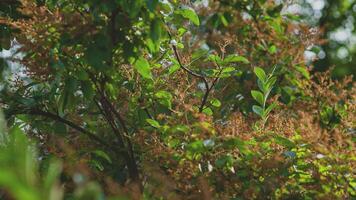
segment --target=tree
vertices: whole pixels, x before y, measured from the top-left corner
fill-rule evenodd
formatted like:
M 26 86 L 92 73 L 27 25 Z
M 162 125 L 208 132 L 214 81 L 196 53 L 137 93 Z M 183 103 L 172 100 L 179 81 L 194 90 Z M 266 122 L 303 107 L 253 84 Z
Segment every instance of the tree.
M 297 21 L 295 16 L 280 14 L 283 6 L 267 1 L 204 1 L 186 2 L 149 0 L 145 1 L 109 0 L 104 2 L 96 0 L 84 1 L 77 0 L 39 1 L 22 0 L 10 6 L 17 7 L 16 17 L 7 11 L 0 18 L 0 24 L 6 28 L 10 38 L 16 37 L 23 56 L 6 57 L 0 96 L 0 101 L 8 126 L 26 132 L 27 136 L 38 141 L 39 155 L 44 161 L 38 164 L 46 169 L 51 157 L 56 157 L 63 162 L 62 181 L 64 185 L 64 199 L 77 198 L 78 188 L 86 177 L 98 181 L 104 190 L 94 189 L 96 195 L 116 196 L 119 189 L 134 199 L 154 199 L 162 197 L 168 199 L 196 199 L 203 195 L 205 199 L 258 198 L 321 198 L 325 197 L 348 198 L 355 195 L 354 187 L 355 179 L 350 176 L 354 153 L 353 135 L 348 133 L 355 118 L 353 102 L 355 97 L 351 79 L 347 78 L 334 86 L 328 75 L 315 75 L 315 82 L 304 63 L 304 48 L 319 42 L 318 36 L 308 34 L 309 27 Z M 0 183 L 11 196 L 14 186 L 5 181 Z M 15 63 L 17 67 L 9 67 L 9 63 Z M 5 146 L 4 154 L 11 154 Z M 318 154 L 327 158 L 319 160 Z M 331 138 L 325 138 L 324 134 L 329 134 Z

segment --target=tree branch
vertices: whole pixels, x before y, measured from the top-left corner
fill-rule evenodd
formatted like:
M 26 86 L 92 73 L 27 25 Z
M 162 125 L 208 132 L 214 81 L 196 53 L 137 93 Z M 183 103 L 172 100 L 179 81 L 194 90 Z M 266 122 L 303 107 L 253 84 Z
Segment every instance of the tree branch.
M 173 44 L 172 43 L 172 48 L 175 56 L 177 60 L 180 67 L 181 68 L 189 74 L 193 76 L 202 80 L 205 86 L 205 88 L 206 90 L 202 100 L 201 104 L 199 108 L 199 112 L 201 113 L 203 111 L 208 99 L 210 92 L 215 85 L 216 83 L 219 79 L 220 74 L 222 73 L 222 68 L 220 71 L 218 75 L 213 81 L 211 86 L 209 86 L 209 83 L 206 76 L 199 74 L 191 70 L 182 64 L 179 54 L 175 45 Z M 170 38 L 171 41 L 172 39 L 172 37 L 170 32 L 168 28 L 168 34 Z
M 128 168 L 131 179 L 135 181 L 139 181 L 139 173 L 137 165 L 134 157 L 133 146 L 129 137 L 129 132 L 124 120 L 123 119 L 116 109 L 111 103 L 108 99 L 104 90 L 98 85 L 98 81 L 95 76 L 89 73 L 90 77 L 96 88 L 100 96 L 100 104 L 95 99 L 95 102 L 102 114 L 104 116 L 111 127 L 114 133 L 118 138 L 119 145 L 126 150 L 123 154 L 124 159 Z M 121 134 L 115 121 L 119 122 L 125 134 Z M 125 144 L 126 141 L 126 146 Z
M 14 113 L 9 114 L 12 115 L 19 114 L 23 114 L 36 115 L 46 117 L 62 123 L 67 125 L 76 130 L 82 133 L 91 139 L 95 141 L 99 144 L 105 147 L 111 146 L 93 133 L 89 131 L 78 125 L 53 113 L 36 109 L 30 109 L 32 110 L 22 112 Z

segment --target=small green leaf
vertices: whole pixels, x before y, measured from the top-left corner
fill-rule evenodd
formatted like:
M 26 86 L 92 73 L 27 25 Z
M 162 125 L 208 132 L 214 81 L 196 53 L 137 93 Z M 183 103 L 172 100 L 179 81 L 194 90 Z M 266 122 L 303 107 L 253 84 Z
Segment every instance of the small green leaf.
M 261 117 L 265 116 L 263 114 L 263 108 L 259 106 L 255 105 L 252 107 L 252 109 L 255 113 Z
M 276 83 L 277 79 L 276 77 L 272 77 L 268 79 L 265 85 L 267 90 L 271 90 L 272 89 L 274 84 Z
M 145 58 L 141 57 L 135 62 L 134 67 L 142 77 L 148 79 L 152 79 L 152 75 L 150 66 L 148 62 Z
M 235 71 L 235 68 L 233 67 L 227 67 L 223 69 L 222 72 L 223 73 L 229 73 Z
M 262 93 L 260 91 L 252 90 L 251 93 L 252 97 L 261 105 L 265 104 L 264 103 L 264 97 Z
M 235 73 L 232 72 L 235 72 L 235 68 L 233 67 L 228 67 L 224 68 L 221 72 L 220 76 L 218 77 L 223 78 L 229 77 Z
M 277 51 L 277 47 L 274 45 L 273 45 L 269 47 L 268 52 L 271 54 L 275 54 Z
M 264 93 L 266 93 L 267 90 L 264 82 L 262 82 L 259 78 L 257 81 L 258 88 Z
M 246 64 L 250 63 L 248 59 L 242 56 L 234 55 L 231 55 L 227 56 L 224 60 L 225 63 L 228 63 L 241 62 L 245 64 Z
M 155 121 L 157 120 L 150 119 L 146 119 L 146 122 L 152 126 L 152 127 L 159 128 L 161 127 L 159 123 L 160 122 Z
M 177 43 L 177 47 L 181 49 L 184 49 L 184 44 L 182 43 Z
M 90 163 L 94 166 L 100 171 L 103 171 L 104 170 L 104 166 L 102 165 L 103 164 L 98 161 L 93 159 L 89 161 L 91 162 Z
M 310 79 L 310 74 L 308 70 L 304 67 L 302 67 L 298 66 L 297 68 L 296 66 L 297 71 L 301 73 L 305 78 Z
M 180 66 L 177 64 L 173 64 L 173 65 L 169 67 L 168 74 L 170 75 L 174 73 L 180 69 Z
M 221 106 L 221 102 L 217 99 L 212 99 L 210 102 L 212 106 L 216 107 L 220 107 Z
M 219 56 L 215 55 L 209 55 L 208 58 L 209 61 L 214 62 L 219 64 L 222 63 L 222 60 Z
M 195 9 L 193 9 L 189 7 L 185 7 L 177 11 L 177 13 L 183 16 L 183 17 L 188 19 L 196 25 L 198 26 L 200 25 L 200 21 L 198 16 L 194 10 Z
M 171 109 L 172 105 L 171 102 L 173 97 L 171 93 L 161 90 L 163 91 L 158 91 L 155 95 L 155 97 L 157 97 L 159 101 L 159 103 L 165 106 L 170 109 Z
M 260 81 L 261 80 L 263 82 L 265 82 L 267 78 L 265 71 L 261 68 L 259 67 L 255 67 L 254 70 L 254 72 Z
M 267 115 L 276 107 L 277 107 L 277 103 L 275 102 L 274 102 L 270 105 L 269 105 L 267 109 L 266 109 L 264 114 Z
M 187 29 L 183 28 L 179 28 L 177 32 L 179 33 L 177 33 L 179 37 L 180 36 L 183 36 L 187 31 Z
M 148 47 L 149 51 L 154 53 L 158 51 L 159 49 L 159 43 L 152 42 L 154 41 L 150 38 L 149 37 L 146 41 L 146 46 Z
M 185 133 L 189 132 L 190 129 L 189 126 L 185 125 L 181 124 L 183 125 L 177 125 L 171 128 L 171 132 L 173 133 L 177 133 L 180 132 Z
M 228 26 L 228 22 L 225 17 L 224 15 L 220 14 L 219 15 L 220 20 L 225 27 Z
M 207 115 L 210 116 L 214 115 L 213 114 L 213 112 L 211 108 L 207 107 L 205 108 L 204 108 L 202 112 Z
M 99 157 L 104 159 L 105 160 L 109 163 L 110 163 L 111 165 L 112 161 L 109 155 L 103 151 L 99 150 L 97 150 L 93 152 L 95 155 Z

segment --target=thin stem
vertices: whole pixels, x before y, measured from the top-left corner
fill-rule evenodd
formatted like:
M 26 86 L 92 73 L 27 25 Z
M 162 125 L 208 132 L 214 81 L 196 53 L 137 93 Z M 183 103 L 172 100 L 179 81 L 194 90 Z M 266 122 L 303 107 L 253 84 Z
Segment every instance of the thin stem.
M 201 104 L 199 108 L 199 112 L 202 112 L 204 109 L 204 105 L 205 107 L 208 98 L 211 91 L 214 87 L 216 83 L 217 83 L 222 72 L 222 69 L 221 69 L 218 74 L 216 78 L 213 81 L 210 87 L 209 86 L 206 82 L 206 87 L 207 89 L 205 93 Z

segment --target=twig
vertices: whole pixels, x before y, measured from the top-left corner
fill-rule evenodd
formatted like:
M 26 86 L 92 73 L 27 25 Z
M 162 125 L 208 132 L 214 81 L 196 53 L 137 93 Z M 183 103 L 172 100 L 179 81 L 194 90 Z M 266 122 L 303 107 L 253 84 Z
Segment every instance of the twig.
M 200 106 L 199 108 L 199 112 L 201 113 L 206 103 L 210 92 L 215 83 L 219 78 L 217 76 L 214 80 L 212 86 L 209 86 L 209 83 L 206 76 L 199 74 L 189 69 L 185 66 L 182 63 L 176 47 L 173 43 L 172 45 L 172 48 L 175 56 L 177 60 L 180 67 L 181 68 L 189 74 L 193 76 L 202 80 L 205 86 L 205 88 L 206 90 Z M 170 32 L 168 28 L 168 34 L 170 38 L 171 41 L 172 39 L 172 37 Z
M 213 81 L 210 87 L 207 87 L 207 89 L 203 98 L 201 105 L 199 109 L 199 112 L 202 112 L 204 109 L 204 107 L 207 101 L 209 95 L 211 91 L 214 87 L 218 81 L 223 69 L 221 69 L 218 74 L 216 78 Z

